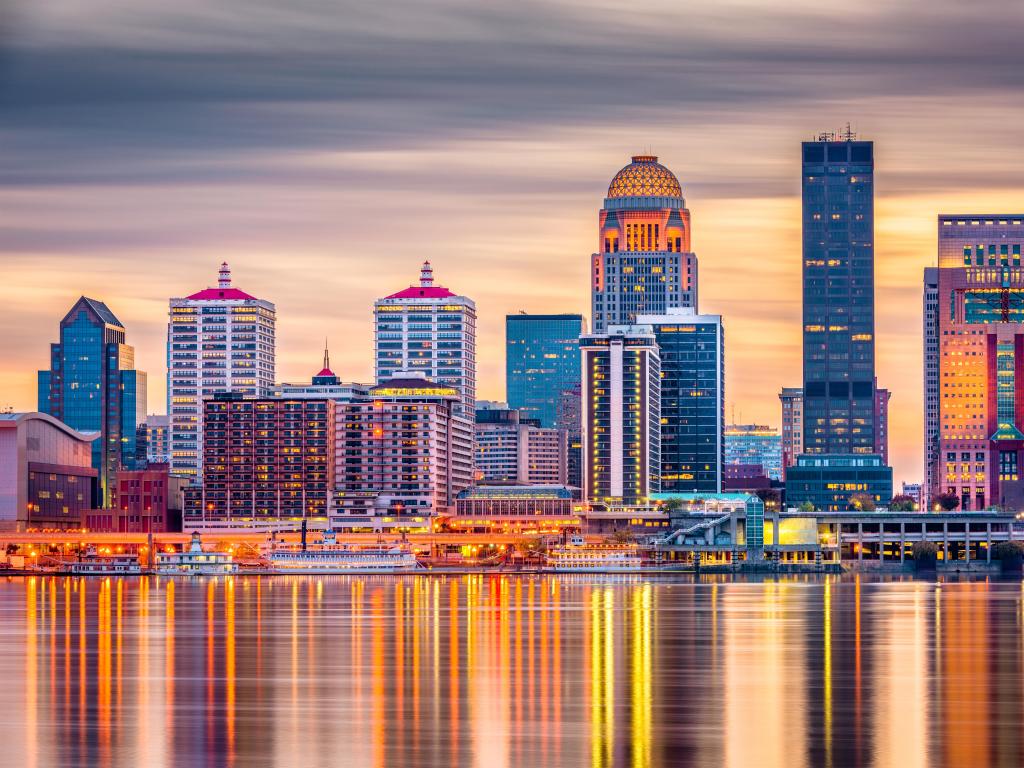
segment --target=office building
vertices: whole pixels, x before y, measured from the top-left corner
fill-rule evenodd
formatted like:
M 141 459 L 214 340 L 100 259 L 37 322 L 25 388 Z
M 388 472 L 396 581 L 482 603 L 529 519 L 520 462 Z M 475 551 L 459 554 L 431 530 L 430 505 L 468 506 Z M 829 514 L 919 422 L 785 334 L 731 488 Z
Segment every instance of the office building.
M 46 413 L 0 413 L 0 531 L 24 531 L 28 529 L 76 529 L 81 527 L 85 514 L 96 505 L 98 471 L 93 464 L 93 446 L 100 438 L 100 431 L 82 433 Z
M 541 427 L 539 420 L 524 417 L 522 411 L 507 409 L 485 408 L 477 410 L 475 428 L 475 478 L 477 483 L 514 483 L 532 485 L 565 485 L 567 481 L 567 434 L 564 430 Z
M 759 465 L 764 475 L 773 480 L 782 480 L 782 438 L 777 430 L 768 426 L 751 424 L 726 425 L 724 432 L 724 462 L 726 467 L 741 465 Z
M 923 337 L 924 343 L 923 362 L 924 442 L 924 470 L 921 497 L 919 501 L 923 510 L 929 508 L 930 494 L 940 485 L 936 482 L 935 473 L 938 466 L 939 438 L 939 338 L 938 303 L 938 267 L 928 267 L 924 269 L 923 290 Z
M 430 262 L 423 262 L 419 284 L 375 301 L 375 367 L 377 384 L 383 384 L 400 372 L 409 372 L 440 385 L 454 387 L 461 394 L 455 415 L 466 419 L 471 429 L 476 401 L 476 310 L 474 301 L 435 284 Z
M 888 465 L 889 403 L 891 396 L 890 390 L 877 387 L 876 381 L 874 414 L 875 432 L 875 443 L 873 452 L 881 456 L 884 464 Z
M 113 509 L 101 511 L 98 515 L 109 515 L 110 519 L 102 521 L 93 517 L 89 529 L 127 533 L 156 533 L 182 531 L 183 488 L 187 481 L 181 477 L 170 475 L 169 465 L 165 464 L 151 464 L 144 469 L 120 471 L 116 477 Z
M 110 504 L 113 479 L 119 468 L 135 466 L 138 425 L 146 420 L 146 374 L 134 369 L 134 349 L 125 343 L 126 329 L 103 302 L 81 296 L 60 323 L 60 342 L 51 345 L 49 370 L 40 370 L 38 376 L 38 410 L 54 417 L 80 432 L 99 432 L 100 438 L 92 443 L 92 464 L 98 470 L 99 491 L 97 506 Z
M 873 142 L 857 140 L 849 131 L 841 136 L 826 134 L 802 145 L 803 303 L 803 398 L 804 454 L 870 454 L 876 450 L 875 401 Z
M 691 221 L 678 178 L 652 155 L 638 155 L 612 179 L 599 216 L 598 252 L 592 255 L 591 274 L 593 332 L 603 333 L 613 325 L 630 325 L 642 314 L 661 314 L 673 308 L 697 308 L 697 257 L 691 250 Z
M 803 392 L 801 388 L 786 387 L 780 391 L 779 396 L 781 407 L 781 446 L 783 470 L 782 475 L 784 480 L 786 469 L 796 463 L 796 458 L 803 453 Z
M 275 382 L 275 336 L 276 312 L 274 304 L 232 286 L 231 270 L 224 262 L 220 268 L 217 287 L 205 289 L 183 298 L 170 298 L 167 344 L 167 403 L 171 432 L 170 464 L 172 473 L 196 479 L 202 477 L 204 401 L 219 393 L 232 392 L 248 398 L 264 398 L 270 396 Z
M 971 214 L 938 216 L 938 279 L 937 283 L 938 347 L 938 448 L 929 497 L 952 493 L 960 499 L 960 510 L 983 510 L 993 506 L 1017 510 L 1024 509 L 1024 482 L 1020 473 L 1024 462 L 1024 284 L 1020 253 L 1024 243 L 1024 215 Z
M 583 316 L 578 314 L 538 315 L 522 313 L 506 316 L 506 397 L 510 408 L 521 411 L 525 417 L 537 419 L 543 428 L 557 427 L 559 401 L 563 393 L 578 386 L 580 379 L 580 362 L 579 337 L 588 330 Z
M 851 510 L 858 498 L 869 497 L 875 506 L 886 506 L 893 497 L 892 469 L 884 464 L 880 456 L 873 454 L 806 454 L 798 457 L 796 464 L 788 468 L 786 483 L 786 504 L 790 507 L 798 507 L 808 501 L 816 510 L 829 511 Z
M 137 430 L 136 457 L 136 467 L 142 469 L 148 464 L 169 464 L 170 452 L 170 422 L 168 416 L 149 414 Z
M 323 365 L 319 372 L 312 376 L 311 381 L 306 383 L 278 383 L 273 390 L 274 398 L 295 399 L 329 399 L 337 402 L 348 402 L 357 397 L 366 396 L 373 385 L 347 382 L 343 382 L 331 369 L 328 351 L 325 347 Z
M 611 326 L 606 333 L 589 334 L 581 338 L 582 362 L 582 384 L 585 395 L 582 399 L 582 466 L 585 498 L 590 501 L 631 504 L 639 503 L 660 489 L 661 473 L 660 429 L 661 415 L 661 369 L 658 348 L 653 329 L 649 326 Z
M 576 488 L 583 488 L 582 471 L 582 390 L 581 385 L 578 381 L 573 387 L 564 391 L 560 394 L 557 415 L 556 426 L 566 432 L 568 444 L 567 455 L 567 481 L 570 486 Z
M 218 393 L 204 402 L 203 428 L 203 472 L 201 489 L 191 485 L 185 492 L 184 529 L 213 528 L 297 529 L 304 519 L 316 527 L 325 527 L 327 523 L 329 492 L 333 484 L 334 402 L 327 399 L 289 399 L 245 398 L 238 392 Z
M 658 481 L 661 493 L 702 491 L 716 494 L 722 490 L 722 466 L 724 458 L 724 331 L 720 315 L 696 315 L 689 309 L 681 308 L 659 315 L 640 315 L 638 323 L 652 328 L 659 349 L 660 369 L 660 474 Z

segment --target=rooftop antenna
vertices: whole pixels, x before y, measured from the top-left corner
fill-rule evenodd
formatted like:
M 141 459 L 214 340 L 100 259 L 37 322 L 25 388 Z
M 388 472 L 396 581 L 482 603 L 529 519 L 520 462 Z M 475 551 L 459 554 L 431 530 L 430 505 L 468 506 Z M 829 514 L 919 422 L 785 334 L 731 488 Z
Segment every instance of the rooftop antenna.
M 325 335 L 324 360 L 324 366 L 323 366 L 325 370 L 330 370 L 329 357 L 328 343 L 328 339 Z
M 857 138 L 857 134 L 852 130 L 851 123 L 847 121 L 845 128 L 841 135 L 844 140 L 849 142 L 854 140 Z

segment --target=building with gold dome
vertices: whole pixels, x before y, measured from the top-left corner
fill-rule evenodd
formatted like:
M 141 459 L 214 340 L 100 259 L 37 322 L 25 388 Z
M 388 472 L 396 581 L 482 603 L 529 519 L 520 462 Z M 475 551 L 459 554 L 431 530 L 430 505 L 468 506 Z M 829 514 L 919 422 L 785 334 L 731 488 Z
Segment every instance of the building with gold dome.
M 661 314 L 672 308 L 697 308 L 697 258 L 691 251 L 690 214 L 686 207 L 680 184 L 675 175 L 652 155 L 637 155 L 613 177 L 599 215 L 599 249 L 592 257 L 592 312 L 594 333 L 602 333 L 611 325 L 629 325 L 639 314 Z

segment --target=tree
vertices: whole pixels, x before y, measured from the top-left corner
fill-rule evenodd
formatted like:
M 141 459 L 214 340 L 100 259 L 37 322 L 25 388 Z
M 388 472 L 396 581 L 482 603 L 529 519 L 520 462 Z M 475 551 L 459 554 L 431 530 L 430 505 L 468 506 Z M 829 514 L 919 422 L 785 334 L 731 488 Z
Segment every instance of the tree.
M 855 493 L 850 497 L 849 504 L 849 509 L 857 511 L 874 511 L 876 506 L 874 497 L 866 493 Z
M 937 557 L 939 549 L 937 544 L 931 541 L 925 540 L 921 540 L 914 543 L 912 551 L 914 560 L 921 562 L 934 562 Z
M 1013 540 L 999 542 L 992 547 L 992 555 L 999 560 L 1021 560 L 1024 556 L 1024 542 Z
M 757 490 L 755 493 L 760 500 L 764 503 L 765 507 L 771 509 L 779 506 L 781 502 L 781 496 L 778 490 L 771 488 L 763 488 Z
M 804 512 L 815 512 L 815 506 L 810 500 L 804 500 L 799 506 L 799 511 Z
M 889 504 L 889 509 L 893 511 L 905 512 L 914 511 L 916 504 L 915 500 L 910 495 L 901 494 L 893 497 Z
M 960 501 L 959 497 L 955 494 L 951 493 L 944 493 L 937 496 L 935 500 L 943 511 L 954 511 L 959 507 Z
M 672 497 L 666 500 L 663 503 L 665 509 L 669 512 L 677 512 L 684 507 L 684 502 L 682 498 L 676 497 Z

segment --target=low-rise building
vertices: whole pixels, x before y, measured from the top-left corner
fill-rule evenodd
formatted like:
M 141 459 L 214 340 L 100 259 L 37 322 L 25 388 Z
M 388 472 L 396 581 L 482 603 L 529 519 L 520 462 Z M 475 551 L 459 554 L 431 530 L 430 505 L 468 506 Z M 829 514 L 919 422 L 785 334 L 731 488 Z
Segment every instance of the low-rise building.
M 805 454 L 798 457 L 796 463 L 786 471 L 786 501 L 789 506 L 798 506 L 808 503 L 816 509 L 831 511 L 847 510 L 860 498 L 869 497 L 876 506 L 887 505 L 893 495 L 892 469 L 884 464 L 880 455 L 874 454 Z
M 456 497 L 456 513 L 445 521 L 446 526 L 453 530 L 481 532 L 556 533 L 580 529 L 581 522 L 577 509 L 578 505 L 577 490 L 564 485 L 480 485 L 462 490 Z
M 121 471 L 116 476 L 114 495 L 115 530 L 119 532 L 142 533 L 172 532 L 181 531 L 184 478 L 171 475 L 169 464 L 150 464 L 145 470 Z

